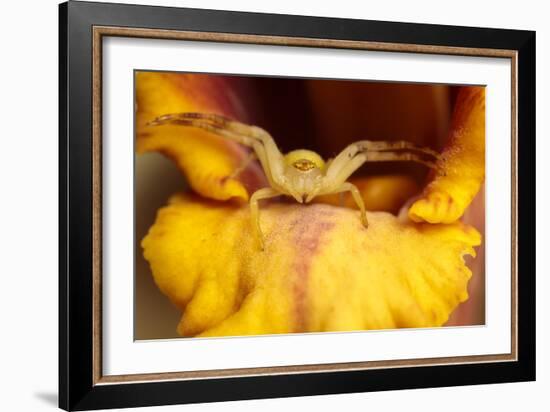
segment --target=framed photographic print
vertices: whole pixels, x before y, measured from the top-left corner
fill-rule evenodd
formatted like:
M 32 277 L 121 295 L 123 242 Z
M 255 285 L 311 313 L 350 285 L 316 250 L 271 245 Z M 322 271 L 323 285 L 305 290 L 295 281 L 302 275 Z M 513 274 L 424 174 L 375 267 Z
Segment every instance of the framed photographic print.
M 60 5 L 60 408 L 78 410 L 535 380 L 535 32 L 523 31 L 128 5 L 71 1 Z

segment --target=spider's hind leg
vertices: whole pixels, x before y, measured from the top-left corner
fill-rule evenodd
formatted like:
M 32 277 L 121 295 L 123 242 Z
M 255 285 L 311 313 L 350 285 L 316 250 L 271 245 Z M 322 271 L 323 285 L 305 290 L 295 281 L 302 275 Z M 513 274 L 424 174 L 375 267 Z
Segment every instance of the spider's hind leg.
M 336 189 L 335 193 L 340 193 L 348 191 L 351 192 L 353 198 L 356 204 L 360 210 L 361 216 L 361 222 L 366 229 L 368 226 L 368 221 L 366 213 L 366 210 L 363 199 L 357 187 L 349 182 L 345 182 L 337 189 Z
M 238 177 L 241 173 L 245 171 L 252 161 L 256 160 L 258 158 L 256 153 L 252 151 L 253 152 L 250 152 L 242 163 L 229 175 L 229 179 L 232 179 Z

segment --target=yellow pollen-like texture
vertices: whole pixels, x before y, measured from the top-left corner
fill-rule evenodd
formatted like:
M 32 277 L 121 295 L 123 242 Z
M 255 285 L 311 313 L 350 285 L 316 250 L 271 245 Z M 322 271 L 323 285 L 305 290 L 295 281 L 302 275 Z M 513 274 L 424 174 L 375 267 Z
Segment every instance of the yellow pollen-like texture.
M 485 174 L 485 87 L 468 87 L 461 89 L 457 97 L 448 143 L 436 165 L 435 177 L 425 188 L 420 198 L 409 208 L 409 217 L 415 222 L 444 223 L 452 223 L 461 217 L 479 190 L 484 180 Z

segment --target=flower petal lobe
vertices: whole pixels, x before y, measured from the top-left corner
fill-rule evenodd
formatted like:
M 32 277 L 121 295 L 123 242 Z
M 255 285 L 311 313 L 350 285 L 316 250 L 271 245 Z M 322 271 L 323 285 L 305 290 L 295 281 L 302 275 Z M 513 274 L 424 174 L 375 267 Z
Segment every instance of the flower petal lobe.
M 482 185 L 485 174 L 485 87 L 463 87 L 459 92 L 453 116 L 449 142 L 437 164 L 434 179 L 426 186 L 421 197 L 410 208 L 408 213 L 410 218 L 416 222 L 443 223 L 451 223 L 459 219 L 470 204 Z
M 249 153 L 248 149 L 236 143 L 200 130 L 187 127 L 170 125 L 154 126 L 148 124 L 157 117 L 171 113 L 194 112 L 215 113 L 235 118 L 246 119 L 246 110 L 239 103 L 237 91 L 242 86 L 234 79 L 218 76 L 190 75 L 174 73 L 136 72 L 136 100 L 137 110 L 136 117 L 137 137 L 136 148 L 138 153 L 158 151 L 173 159 L 193 189 L 203 196 L 219 200 L 234 198 L 248 200 L 249 194 L 258 188 L 266 185 L 265 177 L 257 162 L 250 162 L 242 173 L 235 175 L 235 171 L 245 164 Z

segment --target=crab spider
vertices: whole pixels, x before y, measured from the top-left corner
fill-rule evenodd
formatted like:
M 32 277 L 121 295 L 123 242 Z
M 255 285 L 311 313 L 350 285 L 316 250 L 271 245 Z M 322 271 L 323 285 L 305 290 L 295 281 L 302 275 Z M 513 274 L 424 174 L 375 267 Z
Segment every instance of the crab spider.
M 152 127 L 168 124 L 195 127 L 205 130 L 252 148 L 264 171 L 270 186 L 255 191 L 250 198 L 250 207 L 252 223 L 257 240 L 263 251 L 264 242 L 259 219 L 259 201 L 282 195 L 293 197 L 298 203 L 308 203 L 317 196 L 345 192 L 350 192 L 360 211 L 361 221 L 364 226 L 369 227 L 364 203 L 358 188 L 347 180 L 356 170 L 366 162 L 387 161 L 411 161 L 420 163 L 432 168 L 440 155 L 431 149 L 417 146 L 407 141 L 360 141 L 350 144 L 334 158 L 326 162 L 315 152 L 301 149 L 292 151 L 284 155 L 279 150 L 270 134 L 257 126 L 247 125 L 216 114 L 194 113 L 186 113 L 168 114 L 158 117 L 149 123 Z

